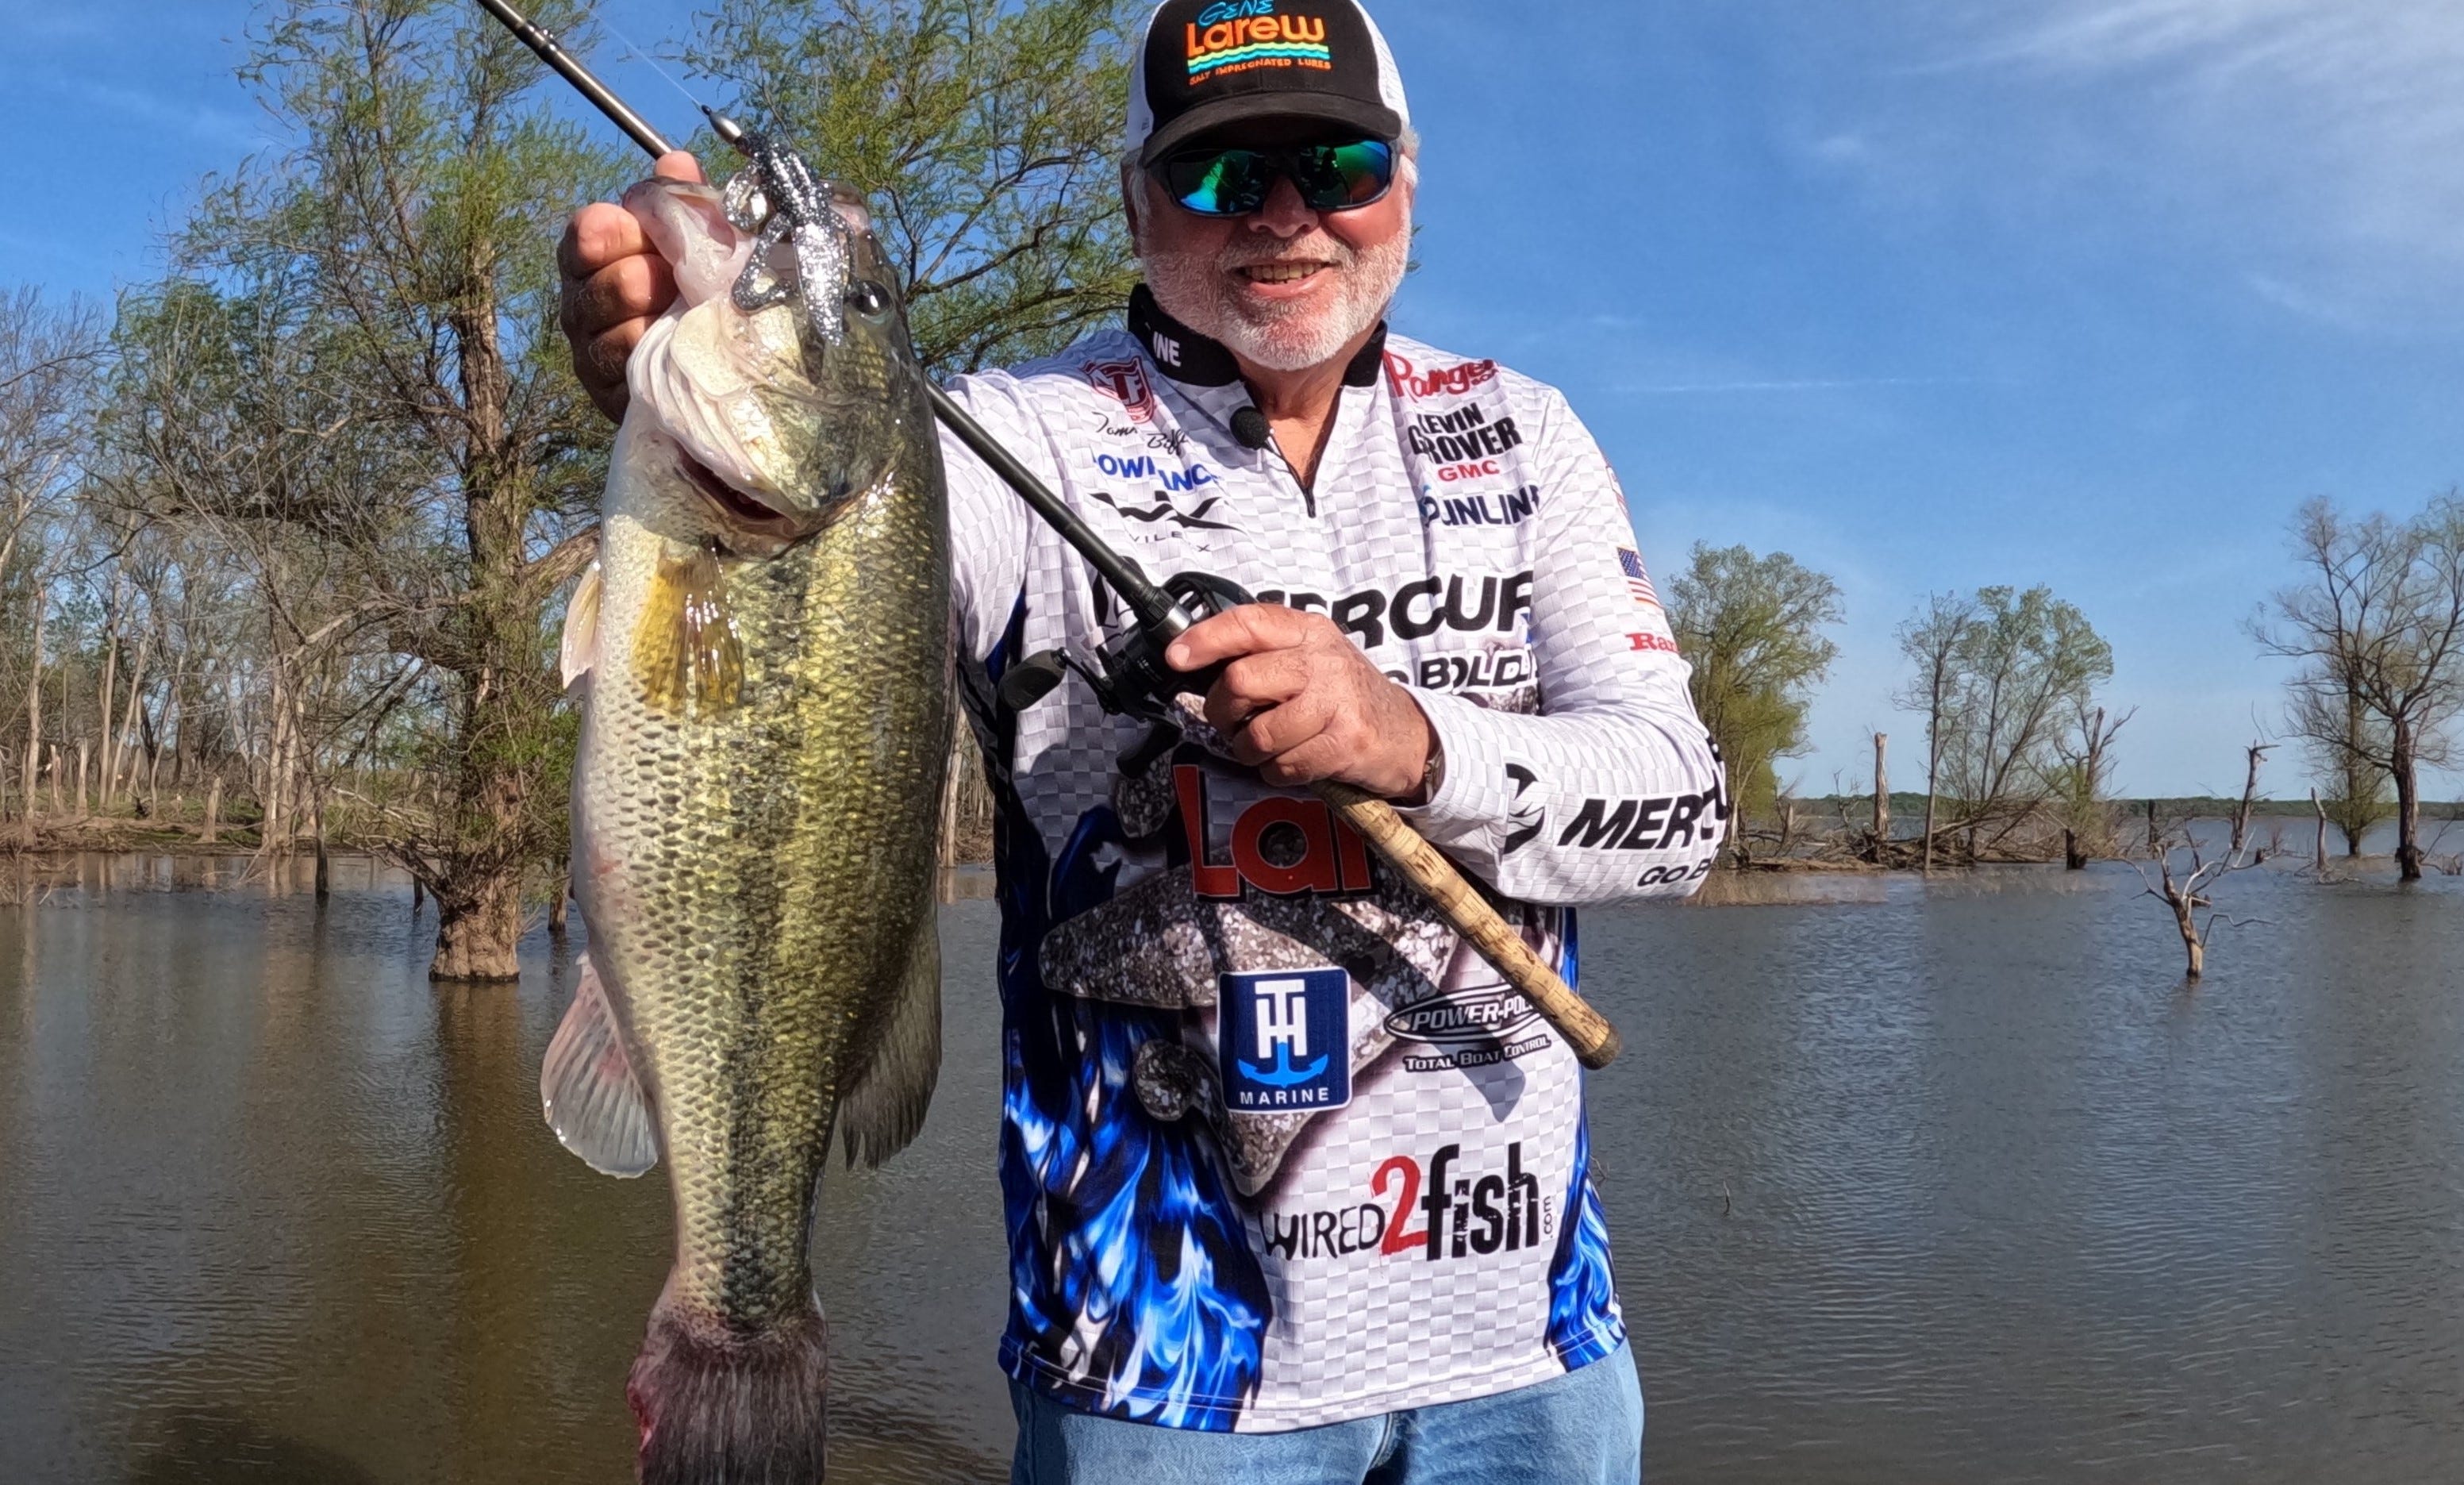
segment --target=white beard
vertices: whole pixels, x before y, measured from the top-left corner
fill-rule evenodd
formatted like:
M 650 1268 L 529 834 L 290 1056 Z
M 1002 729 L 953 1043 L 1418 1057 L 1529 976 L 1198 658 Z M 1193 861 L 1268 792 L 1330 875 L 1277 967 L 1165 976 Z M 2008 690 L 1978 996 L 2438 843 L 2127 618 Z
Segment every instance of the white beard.
M 1291 245 L 1235 241 L 1214 255 L 1155 250 L 1140 241 L 1140 259 L 1147 283 L 1163 311 L 1191 329 L 1220 343 L 1244 360 L 1272 371 L 1297 371 L 1326 364 L 1384 316 L 1409 266 L 1410 234 L 1408 223 L 1383 244 L 1360 253 L 1321 232 L 1305 240 L 1306 254 L 1295 254 Z M 1241 268 L 1302 255 L 1331 260 L 1337 287 L 1336 302 L 1327 309 L 1301 303 L 1260 305 L 1238 299 L 1228 283 Z

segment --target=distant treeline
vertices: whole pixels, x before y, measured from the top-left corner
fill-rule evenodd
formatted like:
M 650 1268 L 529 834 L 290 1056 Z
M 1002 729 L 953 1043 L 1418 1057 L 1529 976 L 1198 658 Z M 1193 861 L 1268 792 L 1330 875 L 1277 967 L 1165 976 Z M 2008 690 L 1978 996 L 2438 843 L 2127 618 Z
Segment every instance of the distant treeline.
M 2163 816 L 2172 819 L 2229 818 L 2240 809 L 2240 799 L 2221 796 L 2123 796 L 2107 802 L 2125 816 L 2141 816 L 2151 802 Z M 2316 809 L 2310 799 L 2272 799 L 2261 797 L 2253 801 L 2253 814 L 2267 817 L 2297 816 L 2315 819 Z M 1803 802 L 1806 809 L 1833 812 L 1844 808 L 1870 809 L 1872 795 L 1866 794 L 1811 796 Z M 1920 792 L 1894 790 L 1889 798 L 1894 818 L 1910 818 L 1921 815 L 1926 797 Z M 2425 801 L 2419 806 L 2424 820 L 2464 820 L 2464 801 L 2446 802 Z

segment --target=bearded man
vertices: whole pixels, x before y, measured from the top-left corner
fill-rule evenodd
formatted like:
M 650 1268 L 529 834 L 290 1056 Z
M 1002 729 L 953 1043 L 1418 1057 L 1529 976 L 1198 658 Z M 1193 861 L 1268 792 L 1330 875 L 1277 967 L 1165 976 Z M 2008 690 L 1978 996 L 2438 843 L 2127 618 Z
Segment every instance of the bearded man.
M 1028 366 L 962 379 L 952 393 L 1101 534 L 1155 574 L 1206 571 L 1261 595 L 1180 636 L 1167 658 L 1188 672 L 1228 662 L 1198 718 L 1166 732 L 1105 714 L 1077 681 L 1023 709 L 1002 703 L 999 680 L 1030 654 L 1097 650 L 1127 617 L 1084 563 L 962 447 L 947 444 L 962 685 L 998 801 L 1005 1107 L 999 1160 L 1010 1238 L 1011 1317 L 1001 1349 L 1020 1421 L 1015 1482 L 1632 1482 L 1639 1477 L 1643 1413 L 1588 1160 L 1580 1068 L 1570 1050 L 1304 787 L 1334 778 L 1384 796 L 1518 913 L 1527 940 L 1574 979 L 1574 903 L 1686 894 L 1710 866 L 1728 815 L 1719 770 L 1610 466 L 1557 391 L 1507 370 L 1390 334 L 1384 319 L 1407 267 L 1419 148 L 1392 53 L 1355 0 L 1168 0 L 1143 32 L 1129 113 L 1123 203 L 1145 275 L 1121 325 Z M 622 414 L 625 355 L 673 290 L 634 220 L 605 205 L 580 213 L 562 248 L 576 365 L 604 409 Z M 661 173 L 699 178 L 680 154 Z

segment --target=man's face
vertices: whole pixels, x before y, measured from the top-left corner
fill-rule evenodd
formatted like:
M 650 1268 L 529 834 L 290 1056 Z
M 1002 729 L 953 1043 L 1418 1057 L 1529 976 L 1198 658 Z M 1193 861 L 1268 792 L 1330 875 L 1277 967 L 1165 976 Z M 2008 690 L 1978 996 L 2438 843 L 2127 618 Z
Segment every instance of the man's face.
M 1319 366 L 1343 354 L 1383 317 L 1408 264 L 1414 190 L 1400 169 L 1387 195 L 1368 206 L 1340 211 L 1312 211 L 1288 180 L 1279 180 L 1260 211 L 1232 218 L 1201 215 L 1180 208 L 1150 175 L 1132 183 L 1129 203 L 1133 232 L 1149 285 L 1165 312 L 1262 367 L 1289 371 Z M 1325 142 L 1322 127 L 1300 131 L 1249 124 L 1237 138 L 1209 138 L 1206 146 L 1278 147 L 1291 144 Z

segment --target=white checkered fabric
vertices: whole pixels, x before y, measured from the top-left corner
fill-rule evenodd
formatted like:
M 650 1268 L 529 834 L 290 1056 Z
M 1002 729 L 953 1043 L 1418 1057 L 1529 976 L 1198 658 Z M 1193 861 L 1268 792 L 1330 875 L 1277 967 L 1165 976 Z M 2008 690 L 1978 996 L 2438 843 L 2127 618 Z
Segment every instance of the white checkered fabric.
M 1716 853 L 1727 816 L 1719 762 L 1696 716 L 1664 612 L 1633 588 L 1619 552 L 1636 542 L 1615 474 L 1558 391 L 1512 372 L 1394 338 L 1375 386 L 1346 388 L 1314 491 L 1304 491 L 1276 452 L 1243 449 L 1229 430 L 1246 389 L 1173 383 L 1128 332 L 1115 329 L 1036 365 L 962 380 L 953 393 L 1100 533 L 1158 578 L 1188 569 L 1226 577 L 1271 600 L 1331 613 L 1379 667 L 1413 689 L 1446 757 L 1442 787 L 1411 816 L 1456 862 L 1520 902 L 1564 905 L 1688 892 Z M 1428 1065 L 1437 1047 L 1400 1040 L 1356 1075 L 1350 1105 L 1313 1118 L 1243 1219 L 1273 1296 L 1261 1381 L 1236 1426 L 1279 1430 L 1497 1392 L 1563 1371 L 1549 1339 L 1551 1261 L 1575 1199 L 1581 1072 L 1565 1045 L 1534 1024 L 1520 1053 L 1478 1067 Z M 948 445 L 961 641 L 979 675 L 1023 603 L 1024 644 L 1004 662 L 1055 647 L 1089 655 L 1122 619 L 1085 565 L 970 454 Z M 1544 1202 L 1538 1241 L 1491 1252 L 1324 1252 L 1276 1249 L 1270 1231 L 1319 1231 L 1320 1213 L 1351 1213 L 1351 1247 L 1370 1221 L 1421 1230 L 1425 1214 L 1398 1208 L 1402 1159 L 1424 1180 L 1444 1147 L 1468 1192 L 1516 1161 Z M 1017 720 L 1012 756 L 994 761 L 1055 858 L 1091 810 L 1113 803 L 1117 759 L 1144 736 L 1140 724 L 1107 717 L 1075 677 Z M 1208 784 L 1207 859 L 1227 861 L 1235 820 L 1275 790 L 1219 772 Z M 1152 852 L 1116 854 L 1121 890 L 1164 866 Z M 1493 985 L 1496 977 L 1460 951 L 1447 988 Z M 1608 1297 L 1587 1322 L 1613 1345 L 1620 1324 Z M 1191 1045 L 1211 1039 L 1213 1015 L 1191 1015 Z M 1553 954 L 1555 914 L 1540 914 L 1533 930 Z M 1355 1037 L 1384 1007 L 1354 1005 Z

